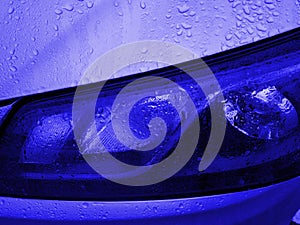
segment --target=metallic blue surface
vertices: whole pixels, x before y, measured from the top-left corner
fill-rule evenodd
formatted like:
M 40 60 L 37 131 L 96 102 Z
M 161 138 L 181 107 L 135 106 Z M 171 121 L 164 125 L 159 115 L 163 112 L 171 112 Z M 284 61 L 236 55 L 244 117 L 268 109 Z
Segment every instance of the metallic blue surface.
M 134 0 L 103 0 L 99 1 L 89 0 L 84 1 L 72 0 L 48 0 L 42 1 L 22 0 L 0 1 L 0 28 L 1 32 L 0 41 L 0 99 L 5 99 L 13 97 L 69 87 L 76 85 L 86 68 L 99 56 L 119 45 L 141 40 L 160 40 L 176 43 L 193 51 L 202 57 L 257 41 L 300 26 L 299 14 L 300 8 L 298 0 L 271 0 L 268 4 L 263 0 L 242 1 L 238 0 L 205 0 L 201 1 L 195 0 L 184 1 L 172 0 L 166 1 Z M 153 69 L 141 64 L 136 71 L 129 71 L 132 73 Z
M 93 201 L 67 201 L 47 200 L 31 199 L 9 198 L 1 197 L 0 200 L 1 209 L 0 214 L 0 224 L 30 225 L 41 224 L 122 224 L 156 224 L 165 225 L 170 224 L 179 225 L 183 224 L 196 225 L 230 225 L 234 224 L 239 225 L 255 225 L 259 224 L 278 225 L 287 225 L 299 207 L 300 196 L 299 191 L 300 177 L 288 181 L 263 188 L 240 192 L 196 198 L 154 201 L 105 202 Z
M 198 146 L 198 152 L 184 169 L 162 185 L 133 190 L 106 181 L 89 167 L 78 153 L 72 134 L 71 112 L 72 95 L 57 95 L 24 104 L 15 115 L 10 104 L 0 108 L 0 126 L 5 125 L 5 130 L 1 126 L 0 149 L 0 194 L 11 197 L 0 197 L 0 224 L 69 224 L 77 222 L 84 224 L 152 224 L 248 224 L 287 225 L 300 206 L 300 178 L 289 179 L 299 174 L 299 73 L 299 42 L 273 50 L 270 45 L 263 54 L 241 55 L 217 65 L 210 65 L 220 82 L 226 98 L 226 114 L 229 127 L 222 151 L 210 168 L 199 176 L 198 166 L 203 145 Z M 118 45 L 138 40 L 151 39 L 174 42 L 193 50 L 201 56 L 209 55 L 257 41 L 300 26 L 300 0 L 230 1 L 217 0 L 212 3 L 208 1 L 119 1 L 48 1 L 34 2 L 23 1 L 1 1 L 0 6 L 0 26 L 1 30 L 0 45 L 0 100 L 75 86 L 88 65 L 105 52 Z M 114 97 L 107 97 L 104 103 L 99 105 L 95 116 L 100 136 L 115 157 L 129 163 L 140 165 L 156 163 L 168 155 L 179 138 L 178 116 L 166 99 L 151 101 L 144 99 L 137 103 L 130 116 L 131 128 L 135 136 L 142 139 L 150 134 L 145 126 L 152 117 L 159 116 L 168 122 L 168 139 L 158 148 L 145 154 L 131 152 L 116 140 L 110 127 L 109 108 Z M 203 120 L 202 129 L 206 135 L 209 130 L 209 118 L 206 100 L 185 76 L 178 76 L 173 79 L 192 95 Z M 144 72 L 160 66 L 149 67 L 144 65 L 129 73 Z M 208 138 L 204 134 L 203 143 Z

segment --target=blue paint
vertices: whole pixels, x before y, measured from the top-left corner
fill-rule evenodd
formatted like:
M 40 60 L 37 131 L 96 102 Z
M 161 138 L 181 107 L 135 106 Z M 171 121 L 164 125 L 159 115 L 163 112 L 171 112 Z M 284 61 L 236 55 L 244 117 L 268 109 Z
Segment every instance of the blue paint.
M 0 197 L 0 224 L 31 224 L 38 223 L 49 224 L 61 220 L 68 224 L 80 221 L 116 223 L 149 224 L 278 224 L 287 224 L 299 207 L 299 178 L 290 179 L 299 176 L 300 166 L 299 144 L 300 140 L 299 131 L 300 94 L 299 33 L 296 38 L 260 47 L 250 54 L 252 47 L 231 55 L 219 56 L 217 63 L 213 60 L 214 56 L 205 58 L 207 63 L 215 74 L 222 88 L 227 102 L 233 107 L 227 112 L 228 128 L 223 146 L 220 154 L 208 170 L 200 173 L 197 169 L 210 132 L 209 112 L 207 101 L 198 86 L 181 73 L 168 77 L 187 91 L 194 101 L 200 116 L 201 136 L 197 150 L 191 161 L 174 177 L 160 184 L 137 188 L 121 186 L 105 180 L 87 165 L 77 149 L 72 132 L 71 111 L 73 93 L 71 89 L 63 95 L 54 92 L 44 98 L 38 96 L 24 97 L 18 104 L 1 107 L 0 112 L 1 135 L 0 140 L 0 195 L 9 197 Z M 271 1 L 248 3 L 230 0 L 226 2 L 217 0 L 215 6 L 205 2 L 195 3 L 173 4 L 163 3 L 158 7 L 155 2 L 126 2 L 110 4 L 108 0 L 98 3 L 77 1 L 71 4 L 55 5 L 49 1 L 29 5 L 24 1 L 0 2 L 1 17 L 0 90 L 0 100 L 74 86 L 84 70 L 96 57 L 122 42 L 127 42 L 150 38 L 175 42 L 193 50 L 201 56 L 209 55 L 259 40 L 299 26 L 299 15 L 300 6 L 298 1 Z M 130 115 L 130 126 L 135 136 L 142 139 L 150 135 L 147 126 L 150 119 L 157 116 L 164 119 L 168 128 L 167 138 L 159 147 L 146 153 L 134 152 L 118 143 L 111 128 L 110 117 L 110 108 L 116 94 L 123 86 L 116 81 L 101 95 L 106 96 L 105 102 L 98 102 L 95 117 L 101 139 L 116 158 L 135 165 L 153 164 L 168 156 L 178 141 L 180 132 L 178 115 L 166 99 L 152 101 L 142 100 L 136 104 Z M 267 101 L 260 98 L 261 102 L 253 101 L 253 96 L 275 87 L 278 98 Z M 199 69 L 196 61 L 186 63 L 187 68 Z M 162 69 L 155 72 L 158 77 L 167 70 Z M 134 76 L 121 80 L 127 82 L 134 80 Z M 256 111 L 253 120 L 251 110 Z M 45 14 L 40 13 L 41 8 L 45 9 Z M 105 39 L 109 33 L 110 42 Z M 125 17 L 131 12 L 132 18 Z M 254 188 L 268 186 L 261 189 Z
M 253 225 L 258 224 L 274 224 L 278 225 L 289 224 L 289 222 L 298 209 L 300 197 L 299 194 L 300 177 L 289 181 L 258 189 L 221 195 L 210 196 L 194 198 L 148 201 L 105 202 L 97 201 L 71 201 L 12 198 L 0 197 L 0 224 L 8 224 L 12 223 L 16 225 L 55 224 L 67 224 L 122 224 L 120 225 L 132 224 L 137 225 L 142 223 L 146 225 L 155 224 L 170 224 L 179 225 L 183 224 L 198 225 L 204 225 L 208 224 L 215 225 L 249 224 Z

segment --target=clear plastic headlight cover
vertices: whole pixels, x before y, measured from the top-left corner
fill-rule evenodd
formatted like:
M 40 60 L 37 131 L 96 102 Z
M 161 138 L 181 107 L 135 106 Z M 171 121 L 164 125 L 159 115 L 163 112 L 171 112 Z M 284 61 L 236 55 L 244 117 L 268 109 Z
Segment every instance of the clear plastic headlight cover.
M 211 131 L 210 110 L 207 98 L 196 83 L 181 70 L 174 66 L 112 80 L 106 83 L 96 104 L 95 117 L 98 139 L 89 134 L 90 124 L 85 124 L 86 131 L 81 140 L 84 145 L 88 146 L 88 151 L 81 153 L 74 139 L 72 116 L 72 106 L 75 88 L 34 95 L 1 102 L 0 170 L 0 195 L 36 198 L 68 199 L 121 200 L 157 199 L 199 196 L 222 193 L 258 187 L 282 181 L 300 175 L 300 135 L 299 131 L 300 93 L 300 28 L 292 31 L 255 43 L 208 57 L 203 59 L 213 72 L 221 86 L 224 97 L 224 113 L 227 120 L 226 134 L 219 154 L 210 166 L 204 171 L 199 172 L 198 168 Z M 151 96 L 141 99 L 134 106 L 129 115 L 129 123 L 131 131 L 137 138 L 144 139 L 149 136 L 149 120 L 158 117 L 165 121 L 167 133 L 160 145 L 149 151 L 135 151 L 125 146 L 117 139 L 112 126 L 111 109 L 115 98 L 125 85 L 140 77 L 155 76 L 167 78 L 181 86 L 189 95 L 195 104 L 199 117 L 187 119 L 199 119 L 200 133 L 198 145 L 190 161 L 174 176 L 157 184 L 135 187 L 118 184 L 106 179 L 92 169 L 84 159 L 82 154 L 91 155 L 98 155 L 103 153 L 93 151 L 99 139 L 115 158 L 125 163 L 138 166 L 151 165 L 161 161 L 170 155 L 179 140 L 181 131 L 180 116 L 170 103 L 167 95 L 160 95 L 159 90 L 169 88 L 155 83 L 148 85 L 158 90 L 157 96 Z M 196 75 L 201 69 L 197 60 L 180 64 L 180 67 Z M 97 84 L 90 84 L 82 98 L 82 105 L 91 100 L 90 94 L 97 90 Z M 180 88 L 173 91 L 179 100 L 182 94 Z

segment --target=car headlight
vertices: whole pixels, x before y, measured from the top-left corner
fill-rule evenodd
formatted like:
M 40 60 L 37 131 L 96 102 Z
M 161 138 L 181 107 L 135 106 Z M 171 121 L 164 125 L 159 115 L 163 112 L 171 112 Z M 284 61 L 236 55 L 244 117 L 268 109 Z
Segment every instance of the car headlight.
M 89 124 L 84 128 L 86 132 L 81 141 L 88 147 L 88 151 L 81 153 L 74 139 L 72 119 L 72 104 L 76 88 L 72 88 L 3 101 L 1 110 L 0 163 L 0 195 L 36 198 L 112 200 L 120 200 L 159 199 L 198 196 L 228 192 L 262 186 L 285 180 L 300 175 L 300 138 L 298 117 L 300 110 L 300 28 L 289 32 L 255 43 L 204 58 L 203 59 L 213 72 L 221 87 L 224 97 L 224 112 L 228 123 L 224 141 L 219 154 L 210 167 L 199 173 L 198 166 L 209 138 L 211 127 L 210 109 L 207 98 L 195 82 L 176 66 L 172 66 L 109 81 L 105 86 L 96 105 L 95 120 L 99 137 L 103 144 L 115 158 L 126 163 L 139 166 L 157 163 L 170 155 L 179 140 L 181 129 L 179 116 L 170 103 L 167 95 L 150 96 L 142 99 L 136 103 L 130 113 L 129 122 L 132 133 L 139 139 L 147 138 L 149 134 L 148 124 L 151 118 L 158 117 L 165 121 L 167 130 L 166 136 L 159 146 L 148 152 L 134 151 L 122 145 L 117 139 L 112 128 L 111 113 L 111 106 L 118 92 L 127 84 L 139 78 L 151 75 L 168 78 L 182 87 L 191 97 L 197 109 L 201 131 L 196 151 L 189 162 L 174 176 L 160 183 L 138 187 L 126 186 L 109 181 L 94 171 L 83 158 L 82 154 L 98 155 L 103 153 L 92 151 L 97 144 L 94 137 L 89 134 Z M 195 75 L 202 69 L 197 59 L 179 65 Z M 97 84 L 86 85 L 88 91 L 83 94 L 82 105 L 87 101 Z M 152 87 L 158 90 L 169 87 L 153 83 Z M 179 88 L 174 94 L 179 100 L 182 94 Z M 212 101 L 218 101 L 217 94 L 212 92 Z

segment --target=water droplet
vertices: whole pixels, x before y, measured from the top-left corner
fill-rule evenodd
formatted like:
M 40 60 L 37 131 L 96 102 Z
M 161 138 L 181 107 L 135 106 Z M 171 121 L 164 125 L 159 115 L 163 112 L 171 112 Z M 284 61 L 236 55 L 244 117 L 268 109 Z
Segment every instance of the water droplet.
M 55 13 L 58 15 L 60 15 L 64 12 L 63 11 L 59 9 L 55 9 Z
M 62 7 L 62 8 L 67 11 L 72 11 L 74 9 L 73 5 L 69 4 L 67 4 Z
M 13 49 L 9 51 L 10 55 L 14 55 L 15 53 L 15 49 Z
M 239 39 L 243 38 L 242 37 L 241 33 L 237 31 L 233 34 Z
M 247 5 L 245 6 L 244 6 L 243 10 L 245 14 L 250 15 L 250 10 L 248 5 Z
M 274 22 L 274 18 L 273 17 L 269 17 L 267 20 L 268 23 L 273 23 Z
M 93 47 L 92 49 L 91 47 L 90 50 L 88 52 L 89 55 L 92 55 L 94 51 Z
M 242 90 L 232 92 L 227 95 L 227 99 L 224 108 L 226 115 L 226 117 L 231 124 L 233 126 L 243 133 L 252 137 L 263 139 L 271 139 L 283 137 L 289 133 L 289 131 L 297 127 L 298 121 L 298 115 L 292 103 L 279 92 L 274 86 L 270 86 L 270 87 L 257 91 Z
M 239 1 L 235 1 L 234 3 L 233 1 L 232 8 L 235 8 L 241 4 L 241 2 Z
M 173 16 L 170 14 L 166 14 L 166 18 L 169 19 Z
M 9 67 L 10 71 L 15 72 L 17 71 L 17 67 L 13 66 L 11 66 Z
M 182 29 L 181 31 L 180 29 L 177 33 L 177 36 L 181 36 L 183 33 Z
M 92 8 L 94 4 L 94 2 L 90 1 L 86 2 L 87 9 L 88 8 Z
M 202 210 L 203 209 L 204 209 L 203 203 L 201 202 L 196 202 L 196 206 Z
M 143 54 L 144 54 L 148 52 L 148 49 L 144 47 L 144 49 L 143 47 L 141 51 L 142 53 Z
M 250 23 L 254 23 L 255 22 L 255 18 L 251 16 L 248 15 L 243 18 L 247 19 Z
M 11 6 L 8 10 L 8 13 L 11 14 L 16 10 L 12 7 Z
M 226 40 L 228 41 L 232 39 L 233 35 L 231 34 L 227 34 L 225 37 Z
M 144 1 L 140 1 L 140 7 L 143 9 L 147 8 L 146 7 L 146 5 Z
M 247 31 L 251 36 L 254 32 L 253 28 L 249 26 L 247 29 Z
M 179 13 L 184 13 L 189 11 L 190 7 L 186 4 L 185 4 L 181 6 L 177 6 L 177 9 Z
M 107 219 L 107 215 L 102 215 L 101 218 L 105 220 Z
M 275 5 L 273 4 L 267 4 L 267 8 L 270 10 L 274 10 L 275 9 Z
M 54 25 L 53 27 L 55 31 L 58 31 L 59 29 L 57 25 Z
M 192 27 L 193 26 L 189 24 L 184 22 L 185 23 L 181 23 L 181 26 L 185 29 L 191 29 Z
M 196 12 L 194 11 L 192 11 L 188 14 L 192 17 L 196 15 Z
M 267 31 L 267 29 L 264 25 L 259 23 L 256 27 L 257 29 L 257 30 L 265 32 Z
M 34 48 L 33 53 L 36 57 L 39 53 L 40 52 L 36 49 L 35 50 Z
M 86 209 L 87 207 L 88 209 L 89 203 L 85 202 L 84 202 L 82 205 L 82 207 Z

